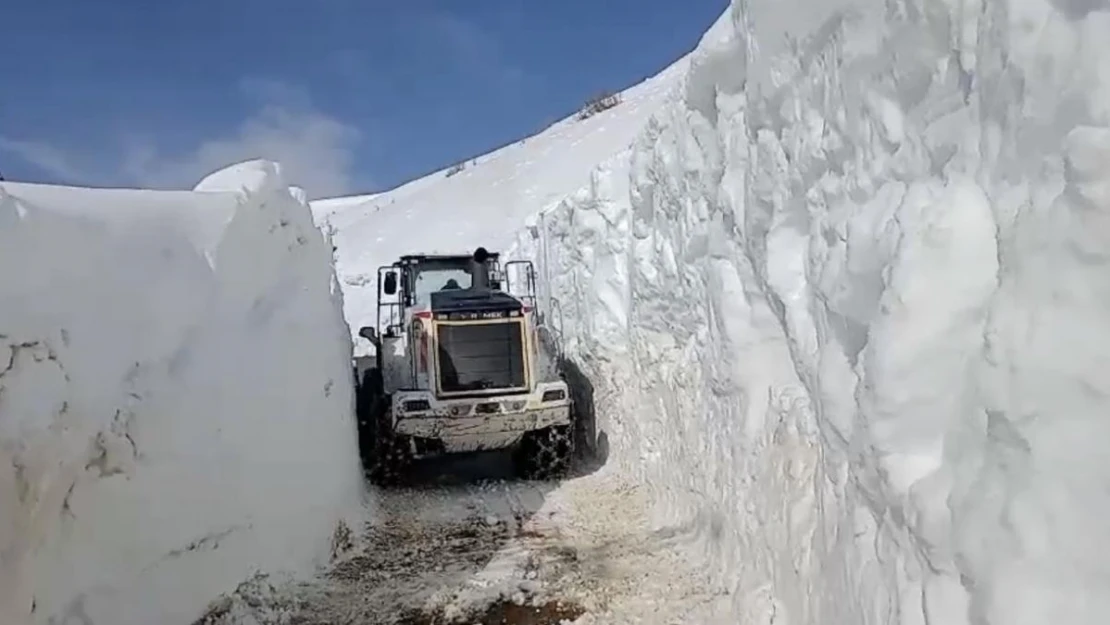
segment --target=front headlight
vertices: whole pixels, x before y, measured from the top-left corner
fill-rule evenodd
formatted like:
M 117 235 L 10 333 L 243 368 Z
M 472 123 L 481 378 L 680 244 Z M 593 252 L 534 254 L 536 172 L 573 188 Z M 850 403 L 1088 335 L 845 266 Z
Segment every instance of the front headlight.
M 553 389 L 544 392 L 541 401 L 544 403 L 556 401 L 561 401 L 566 399 L 566 394 L 564 389 Z

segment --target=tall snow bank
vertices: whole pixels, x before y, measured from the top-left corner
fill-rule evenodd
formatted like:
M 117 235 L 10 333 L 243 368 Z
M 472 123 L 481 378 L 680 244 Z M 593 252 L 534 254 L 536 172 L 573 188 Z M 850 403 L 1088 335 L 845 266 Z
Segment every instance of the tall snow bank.
M 519 241 L 517 252 L 537 259 L 560 314 L 570 353 L 596 381 L 600 427 L 610 436 L 614 467 L 654 487 L 660 523 L 688 523 L 701 537 L 705 561 L 734 599 L 737 623 L 984 624 L 1103 623 L 1110 612 L 1110 457 L 1104 450 L 1110 435 L 1110 101 L 1110 2 L 738 1 L 704 38 L 682 88 L 629 151 L 598 168 L 590 186 L 539 217 Z
M 358 522 L 361 487 L 352 410 L 351 347 L 327 241 L 313 225 L 307 205 L 292 195 L 273 164 L 255 161 L 211 176 L 193 192 L 102 190 L 0 183 L 0 623 L 184 624 L 198 617 L 209 601 L 257 571 L 306 573 L 328 559 L 332 535 L 339 521 Z

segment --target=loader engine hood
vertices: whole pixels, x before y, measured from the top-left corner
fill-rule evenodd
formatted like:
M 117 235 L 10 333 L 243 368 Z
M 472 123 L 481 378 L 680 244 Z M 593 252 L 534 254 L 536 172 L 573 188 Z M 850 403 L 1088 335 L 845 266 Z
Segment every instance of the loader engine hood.
M 530 363 L 527 354 L 528 345 L 523 306 L 519 300 L 503 292 L 484 290 L 438 291 L 432 295 L 432 322 L 436 348 L 434 357 L 437 394 L 442 397 L 529 392 L 531 385 Z
M 489 313 L 492 318 L 519 316 L 523 310 L 521 302 L 515 298 L 501 291 L 474 289 L 458 289 L 433 292 L 431 296 L 431 310 L 435 319 L 472 319 L 483 318 L 473 313 Z

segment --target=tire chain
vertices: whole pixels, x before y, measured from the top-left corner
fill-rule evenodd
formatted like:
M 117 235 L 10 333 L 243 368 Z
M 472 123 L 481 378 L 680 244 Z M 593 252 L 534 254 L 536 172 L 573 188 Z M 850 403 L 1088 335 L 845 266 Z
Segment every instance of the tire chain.
M 571 428 L 555 426 L 532 438 L 533 442 L 531 457 L 525 460 L 535 478 L 546 479 L 558 477 L 567 471 L 573 446 Z

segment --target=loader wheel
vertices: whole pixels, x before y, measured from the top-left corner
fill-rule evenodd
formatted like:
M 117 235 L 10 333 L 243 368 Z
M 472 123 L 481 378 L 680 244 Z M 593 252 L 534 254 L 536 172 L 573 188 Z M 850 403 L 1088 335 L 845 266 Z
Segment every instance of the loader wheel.
M 364 468 L 371 483 L 380 486 L 392 486 L 397 484 L 402 480 L 411 461 L 411 451 L 409 447 L 407 438 L 395 435 L 390 427 L 382 424 L 373 437 L 371 448 L 364 459 Z
M 384 395 L 384 385 L 380 369 L 373 368 L 365 371 L 356 389 L 356 415 L 360 437 L 360 445 L 364 434 L 372 433 L 372 426 L 380 409 L 379 405 Z
M 364 470 L 371 483 L 384 486 L 394 484 L 402 477 L 411 457 L 407 438 L 395 436 L 389 413 L 390 398 L 385 395 L 381 375 L 379 369 L 370 369 L 365 372 L 356 397 L 360 449 Z
M 514 455 L 514 462 L 517 473 L 521 478 L 547 480 L 562 477 L 568 471 L 573 447 L 571 426 L 561 425 L 528 432 L 523 437 Z

